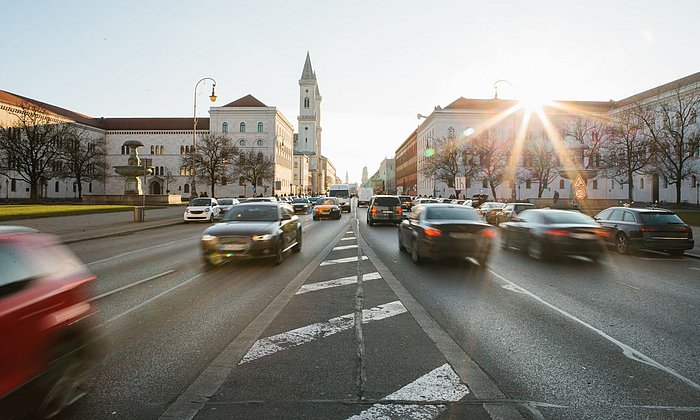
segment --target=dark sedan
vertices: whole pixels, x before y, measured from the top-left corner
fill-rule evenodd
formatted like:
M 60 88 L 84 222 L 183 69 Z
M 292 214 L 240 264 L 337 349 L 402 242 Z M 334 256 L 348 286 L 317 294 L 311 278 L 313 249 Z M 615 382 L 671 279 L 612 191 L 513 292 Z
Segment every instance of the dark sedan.
M 205 230 L 202 235 L 201 242 L 204 262 L 208 265 L 215 266 L 220 264 L 229 259 L 240 258 L 273 258 L 276 264 L 282 263 L 285 253 L 290 249 L 294 252 L 300 252 L 302 245 L 302 227 L 298 217 L 293 212 L 289 206 L 270 202 L 268 203 L 259 202 L 240 204 L 232 207 L 221 222 Z
M 609 232 L 608 239 L 610 244 L 614 245 L 622 255 L 636 249 L 644 249 L 665 251 L 673 255 L 682 255 L 685 251 L 694 247 L 692 229 L 670 210 L 660 209 L 613 207 L 602 211 L 594 217 Z
M 415 206 L 407 218 L 399 226 L 398 241 L 400 251 L 410 251 L 412 260 L 418 265 L 425 258 L 435 259 L 472 257 L 478 261 L 481 267 L 485 267 L 492 248 L 492 242 L 496 235 L 495 229 L 482 221 L 474 209 L 463 206 L 447 204 L 430 204 Z
M 299 197 L 292 200 L 291 205 L 293 208 L 295 213 L 301 213 L 306 214 L 310 212 L 312 207 L 311 203 L 307 198 L 303 198 Z
M 604 252 L 607 233 L 597 222 L 587 215 L 578 212 L 561 210 L 545 209 L 524 210 L 511 221 L 501 224 L 502 230 L 501 246 L 506 249 L 512 246 L 527 252 L 531 257 L 541 260 L 546 260 L 559 255 L 571 255 L 584 256 L 597 261 Z

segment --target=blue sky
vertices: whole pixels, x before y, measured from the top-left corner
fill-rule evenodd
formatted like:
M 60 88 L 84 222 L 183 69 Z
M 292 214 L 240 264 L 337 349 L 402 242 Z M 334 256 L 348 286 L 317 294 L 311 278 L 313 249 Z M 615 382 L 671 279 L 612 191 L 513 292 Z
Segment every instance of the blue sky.
M 367 165 L 371 175 L 417 125 L 416 113 L 428 114 L 435 105 L 445 106 L 458 97 L 490 98 L 495 80 L 508 79 L 517 90 L 502 85 L 501 97 L 516 97 L 520 92 L 539 91 L 554 99 L 583 100 L 618 99 L 699 71 L 700 1 L 347 1 L 104 1 L 20 2 L 1 0 L 0 88 L 94 116 L 191 116 L 193 85 L 203 76 L 217 79 L 218 106 L 250 93 L 270 106 L 277 106 L 296 127 L 298 83 L 306 53 L 309 49 L 322 92 L 323 153 L 334 161 L 342 177 L 349 170 L 351 181 L 359 180 L 363 166 Z M 207 92 L 203 91 L 198 104 L 203 117 Z

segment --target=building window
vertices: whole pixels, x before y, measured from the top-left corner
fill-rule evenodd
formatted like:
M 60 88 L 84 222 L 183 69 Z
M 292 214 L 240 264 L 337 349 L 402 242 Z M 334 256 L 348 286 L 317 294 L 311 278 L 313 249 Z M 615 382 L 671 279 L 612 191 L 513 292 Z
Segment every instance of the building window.
M 226 186 L 227 184 L 227 179 L 224 175 L 221 179 L 221 184 L 222 186 Z
M 525 188 L 527 189 L 531 189 L 531 179 L 527 179 L 525 183 Z
M 485 177 L 482 181 L 482 188 L 487 188 L 488 186 L 488 182 L 486 178 Z
M 257 142 L 257 146 L 263 147 L 262 146 L 264 145 L 264 141 L 262 139 L 258 139 Z
M 190 153 L 190 148 L 189 146 L 185 146 L 185 154 L 189 155 Z
M 245 122 L 241 122 L 240 124 L 239 131 L 241 132 L 245 132 L 246 130 L 246 126 Z
M 16 180 L 12 178 L 10 186 L 10 191 L 12 192 L 16 192 Z
M 92 183 L 89 183 L 88 188 L 88 192 L 91 193 L 92 193 Z
M 153 145 L 150 147 L 150 153 L 151 155 L 155 154 L 154 149 L 155 149 Z
M 263 133 L 262 132 L 264 127 L 262 122 L 259 122 L 257 126 L 257 132 Z
M 262 152 L 259 152 L 257 155 L 257 159 L 258 161 L 262 161 L 264 157 Z
M 185 153 L 185 148 L 182 144 L 180 148 L 180 153 L 181 155 Z
M 129 152 L 128 146 L 123 145 L 122 147 L 121 145 L 121 154 L 128 154 Z
M 598 182 L 597 180 L 593 180 L 592 183 L 592 188 L 593 190 L 597 190 L 598 188 Z
M 644 178 L 640 178 L 640 189 L 644 189 Z
M 565 187 L 565 182 L 563 179 L 559 181 L 559 189 L 564 189 Z
M 227 133 L 228 131 L 228 123 L 226 122 L 225 121 L 222 125 L 222 132 Z
M 691 178 L 691 188 L 696 188 L 698 187 L 697 182 L 697 178 L 694 174 Z
M 75 181 L 73 184 L 73 191 L 74 193 L 77 192 L 77 184 Z
M 55 183 L 55 192 L 59 192 L 59 183 L 57 180 Z
M 304 108 L 309 108 L 310 106 L 310 101 L 308 97 L 307 96 L 304 100 Z
M 184 184 L 184 193 L 188 193 L 190 192 L 190 188 L 189 184 L 185 183 L 187 184 Z
M 246 146 L 246 141 L 243 139 L 242 138 L 239 142 L 239 145 L 242 146 Z

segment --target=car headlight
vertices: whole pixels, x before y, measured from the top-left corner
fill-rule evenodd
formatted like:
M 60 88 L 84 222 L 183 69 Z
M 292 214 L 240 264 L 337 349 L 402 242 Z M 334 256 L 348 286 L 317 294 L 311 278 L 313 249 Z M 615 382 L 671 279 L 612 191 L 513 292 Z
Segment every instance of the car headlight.
M 213 241 L 217 240 L 219 238 L 213 235 L 205 234 L 203 236 L 202 234 L 201 240 L 206 242 Z
M 268 240 L 273 236 L 270 234 L 264 234 L 260 235 L 253 235 L 252 238 L 253 241 L 264 241 Z
M 210 209 L 211 208 L 207 207 L 202 211 L 207 212 L 211 211 L 210 210 Z

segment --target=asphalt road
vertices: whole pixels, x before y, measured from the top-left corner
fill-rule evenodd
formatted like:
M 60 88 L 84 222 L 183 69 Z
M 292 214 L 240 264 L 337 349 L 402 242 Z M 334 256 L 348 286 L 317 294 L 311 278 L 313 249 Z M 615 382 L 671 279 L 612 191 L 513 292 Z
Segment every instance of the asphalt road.
M 423 418 L 447 417 L 604 418 L 696 418 L 700 413 L 700 283 L 700 260 L 647 253 L 630 256 L 609 255 L 599 264 L 573 259 L 541 264 L 516 251 L 495 249 L 487 269 L 453 261 L 416 266 L 397 249 L 396 226 L 366 226 L 364 209 L 358 209 L 357 224 L 345 213 L 341 221 L 315 221 L 304 215 L 304 249 L 277 266 L 264 262 L 239 262 L 207 271 L 202 267 L 198 241 L 205 224 L 184 224 L 69 245 L 97 276 L 94 304 L 99 309 L 105 338 L 104 359 L 93 373 L 91 392 L 67 412 L 69 418 L 230 418 L 276 417 L 345 418 L 353 415 L 402 417 L 400 409 L 423 413 Z M 330 281 L 359 275 L 369 280 L 316 289 Z M 417 397 L 414 388 L 429 389 L 440 378 L 437 389 L 450 392 Z M 274 340 L 275 355 L 259 350 Z M 304 336 L 310 326 L 320 330 Z M 392 395 L 401 402 L 386 404 Z

